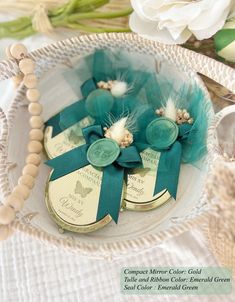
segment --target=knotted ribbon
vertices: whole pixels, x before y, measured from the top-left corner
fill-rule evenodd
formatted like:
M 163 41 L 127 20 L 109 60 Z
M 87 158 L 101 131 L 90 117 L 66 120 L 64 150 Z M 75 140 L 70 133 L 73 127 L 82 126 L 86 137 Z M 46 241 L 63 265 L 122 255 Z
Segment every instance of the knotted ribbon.
M 93 77 L 84 82 L 82 86 L 81 87 L 81 91 L 83 98 L 80 100 L 67 107 L 60 112 L 56 115 L 49 119 L 45 124 L 47 126 L 53 126 L 52 137 L 54 137 L 83 119 L 84 118 L 88 116 L 88 113 L 86 109 L 85 102 L 85 101 L 87 97 L 93 90 L 97 89 L 97 85 Z
M 157 168 L 157 172 L 154 190 L 153 195 L 154 196 L 164 190 L 167 189 L 171 196 L 176 199 L 180 168 L 182 153 L 182 143 L 189 138 L 188 137 L 192 130 L 192 125 L 186 124 L 179 125 L 179 133 L 177 138 L 175 142 L 170 146 L 166 149 L 161 149 L 157 148 L 153 145 L 147 144 L 145 130 L 150 122 L 160 116 L 156 117 L 155 113 L 152 109 L 148 109 L 142 116 L 138 121 L 142 126 L 140 131 L 135 139 L 137 148 L 140 152 L 148 148 L 152 149 L 161 153 Z
M 120 148 L 120 153 L 115 162 L 103 168 L 103 173 L 97 215 L 96 219 L 100 220 L 109 213 L 113 220 L 117 223 L 118 219 L 122 194 L 125 168 L 136 168 L 142 164 L 141 158 L 135 146 L 132 145 L 126 148 Z M 51 181 L 55 180 L 90 164 L 87 158 L 87 151 L 90 145 L 95 141 L 104 137 L 102 127 L 99 125 L 93 125 L 82 129 L 86 144 L 85 144 L 46 162 L 47 165 L 54 169 L 49 180 Z
M 157 175 L 155 185 L 154 191 L 154 195 L 160 192 L 165 189 L 167 189 L 171 196 L 176 200 L 178 184 L 180 170 L 182 151 L 182 142 L 187 139 L 193 125 L 185 124 L 179 126 L 179 134 L 177 140 L 166 150 L 157 150 L 161 152 L 161 153 L 158 165 Z M 154 149 L 154 146 L 151 147 Z

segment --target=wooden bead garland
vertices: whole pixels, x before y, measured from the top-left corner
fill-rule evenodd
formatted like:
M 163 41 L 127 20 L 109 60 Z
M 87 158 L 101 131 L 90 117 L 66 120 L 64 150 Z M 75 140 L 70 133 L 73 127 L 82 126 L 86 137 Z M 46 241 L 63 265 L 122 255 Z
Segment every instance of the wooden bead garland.
M 32 153 L 33 154 L 29 154 L 26 159 L 26 163 L 29 164 L 33 164 L 37 166 L 39 166 L 41 162 L 41 158 L 40 155 Z
M 43 119 L 39 116 L 32 116 L 30 119 L 30 126 L 34 129 L 41 129 L 43 125 Z
M 40 93 L 39 90 L 38 90 L 34 88 L 30 89 L 28 89 L 26 93 L 26 95 L 27 99 L 31 102 L 36 102 L 38 101 L 40 97 Z
M 37 78 L 34 73 L 35 63 L 32 59 L 27 57 L 27 50 L 23 44 L 13 44 L 6 49 L 7 58 L 17 60 L 19 65 L 20 73 L 16 76 L 14 78 L 15 83 L 19 84 L 22 80 L 27 89 L 26 96 L 29 102 L 28 110 L 31 115 L 30 122 L 31 129 L 29 135 L 28 151 L 29 153 L 26 158 L 26 164 L 22 171 L 22 176 L 19 178 L 18 183 L 14 188 L 11 194 L 3 201 L 3 205 L 0 206 L 0 240 L 6 239 L 11 233 L 9 224 L 15 219 L 15 214 L 23 208 L 24 201 L 28 198 L 35 183 L 35 178 L 38 174 L 39 166 L 41 162 L 41 158 L 40 154 L 42 150 L 43 130 L 42 132 L 43 120 L 41 116 L 42 111 L 42 107 L 38 102 L 40 94 L 37 88 Z
M 33 129 L 29 132 L 29 136 L 30 140 L 33 140 L 42 141 L 44 134 L 43 136 L 43 131 L 40 129 Z

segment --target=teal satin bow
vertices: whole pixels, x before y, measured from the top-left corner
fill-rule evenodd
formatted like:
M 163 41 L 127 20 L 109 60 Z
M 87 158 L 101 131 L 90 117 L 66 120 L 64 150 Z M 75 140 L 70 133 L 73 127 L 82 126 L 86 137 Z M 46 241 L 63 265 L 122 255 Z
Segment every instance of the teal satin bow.
M 53 137 L 77 123 L 86 117 L 90 116 L 96 120 L 94 124 L 98 124 L 105 125 L 107 121 L 110 114 L 115 117 L 119 117 L 125 114 L 131 112 L 136 108 L 139 101 L 134 93 L 129 94 L 121 97 L 119 97 L 117 103 L 115 100 L 111 109 L 109 113 L 108 112 L 103 116 L 93 116 L 87 112 L 86 101 L 90 93 L 98 88 L 95 80 L 96 79 L 92 78 L 84 82 L 84 83 L 81 87 L 81 91 L 84 98 L 80 100 L 65 108 L 59 113 L 48 120 L 45 124 L 45 126 L 52 126 L 53 130 L 52 133 L 52 137 Z M 117 98 L 113 98 L 116 100 Z
M 135 146 L 132 145 L 126 148 L 121 148 L 120 153 L 115 162 L 110 165 L 103 168 L 103 174 L 97 214 L 97 220 L 102 219 L 108 213 L 117 224 L 118 219 L 122 194 L 125 168 L 136 168 L 142 164 L 141 158 Z M 90 145 L 95 141 L 104 137 L 102 128 L 99 124 L 87 127 L 82 130 L 86 142 L 87 143 L 55 158 L 46 162 L 46 164 L 54 169 L 49 180 L 52 181 L 88 165 L 90 164 L 87 158 L 87 151 Z
M 81 91 L 83 98 L 80 100 L 67 107 L 60 112 L 56 115 L 49 119 L 45 124 L 45 126 L 51 126 L 53 127 L 52 136 L 53 137 L 59 134 L 63 131 L 67 129 L 75 124 L 79 121 L 88 116 L 87 109 L 86 111 L 85 101 L 87 97 L 93 90 L 97 89 L 97 85 L 94 78 L 91 78 L 84 82 L 82 86 L 81 87 Z
M 140 131 L 138 133 L 135 138 L 136 145 L 139 151 L 140 152 L 148 148 L 161 152 L 160 158 L 158 163 L 156 180 L 154 189 L 153 196 L 157 194 L 166 189 L 167 189 L 171 196 L 176 199 L 178 183 L 181 162 L 182 152 L 182 143 L 187 140 L 189 135 L 192 131 L 192 125 L 186 124 L 179 125 L 179 134 L 177 140 L 167 149 L 162 150 L 158 149 L 153 145 L 151 145 L 146 141 L 145 130 L 148 124 L 153 120 L 157 118 L 154 110 L 151 108 L 145 111 L 138 121 Z
M 191 125 L 187 124 L 179 125 L 179 134 L 177 139 L 169 149 L 165 150 L 156 150 L 161 152 L 161 153 L 158 165 L 157 176 L 154 191 L 154 195 L 160 192 L 165 189 L 167 189 L 171 196 L 176 200 L 178 184 L 180 170 L 182 151 L 182 143 L 188 136 L 191 130 Z M 150 147 L 154 149 L 154 145 Z

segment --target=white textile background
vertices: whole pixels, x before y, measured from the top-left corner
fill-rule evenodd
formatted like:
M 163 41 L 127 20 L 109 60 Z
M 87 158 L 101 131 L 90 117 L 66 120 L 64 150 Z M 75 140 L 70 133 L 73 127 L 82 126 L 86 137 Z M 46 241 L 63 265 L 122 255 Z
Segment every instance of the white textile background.
M 21 233 L 17 233 L 8 240 L 0 244 L 0 302 L 94 302 L 98 301 L 107 302 L 112 301 L 116 302 L 135 301 L 158 301 L 163 302 L 167 301 L 220 302 L 229 302 L 235 301 L 235 294 L 220 296 L 170 296 L 144 295 L 140 296 L 136 295 L 131 296 L 127 295 L 123 295 L 120 291 L 120 272 L 122 267 L 129 266 L 217 266 L 216 260 L 209 249 L 207 241 L 200 229 L 194 229 L 159 245 L 144 253 L 133 255 L 114 262 L 89 259 L 57 249 L 51 246 L 47 246 Z M 9 81 L 0 83 L 0 105 L 5 111 L 13 94 L 12 90 L 13 84 Z M 28 38 L 23 41 L 30 50 L 40 47 L 51 42 L 51 39 L 38 35 L 34 37 Z M 4 48 L 13 40 L 7 39 L 0 41 L 0 58 L 4 58 Z

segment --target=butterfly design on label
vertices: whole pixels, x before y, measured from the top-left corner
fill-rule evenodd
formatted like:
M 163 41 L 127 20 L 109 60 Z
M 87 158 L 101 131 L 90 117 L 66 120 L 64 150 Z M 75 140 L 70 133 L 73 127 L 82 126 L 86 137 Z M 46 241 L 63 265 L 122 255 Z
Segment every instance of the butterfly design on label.
M 87 187 L 83 187 L 82 183 L 78 180 L 76 183 L 75 192 L 74 190 L 75 194 L 79 194 L 82 198 L 85 198 L 88 194 L 92 192 L 93 189 L 88 187 L 86 188 Z

